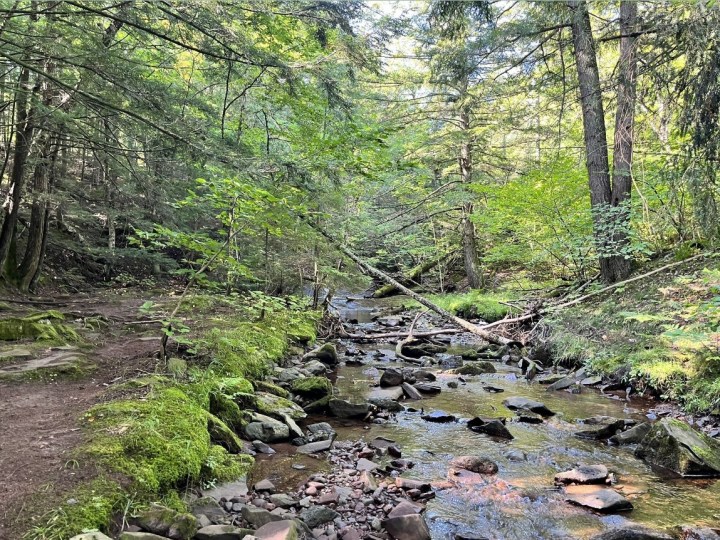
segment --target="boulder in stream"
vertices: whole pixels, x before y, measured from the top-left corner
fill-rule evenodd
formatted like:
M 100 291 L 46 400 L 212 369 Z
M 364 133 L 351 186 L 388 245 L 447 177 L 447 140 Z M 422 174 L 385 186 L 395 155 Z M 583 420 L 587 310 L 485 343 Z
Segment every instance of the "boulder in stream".
M 587 439 L 602 440 L 607 439 L 613 436 L 619 431 L 623 429 L 625 425 L 625 420 L 606 416 L 597 416 L 582 420 L 583 427 L 574 433 L 576 437 Z
M 316 359 L 325 364 L 334 365 L 338 364 L 338 355 L 335 346 L 331 343 L 326 343 L 314 349 L 303 356 L 303 361 L 311 359 Z
M 514 438 L 514 437 L 505 426 L 505 418 L 496 418 L 484 419 L 479 417 L 475 417 L 467 422 L 468 429 L 478 433 L 483 433 L 492 437 L 502 438 L 510 440 Z
M 284 423 L 264 415 L 258 414 L 253 414 L 253 421 L 246 425 L 244 429 L 247 438 L 251 440 L 259 440 L 265 443 L 269 443 L 287 440 L 290 434 L 288 426 Z
M 448 423 L 456 421 L 456 417 L 450 414 L 443 411 L 437 410 L 421 416 L 422 419 L 430 422 L 441 423 Z
M 414 385 L 415 389 L 422 393 L 427 394 L 437 394 L 441 392 L 441 388 L 439 384 L 427 383 L 416 383 Z
M 515 411 L 524 409 L 541 415 L 544 417 L 553 416 L 555 413 L 550 410 L 541 402 L 535 401 L 525 397 L 517 396 L 515 397 L 508 398 L 503 401 L 503 405 L 509 409 Z
M 406 382 L 402 384 L 402 388 L 405 394 L 409 399 L 418 400 L 422 400 L 423 398 L 420 392 L 413 386 Z
M 399 540 L 431 540 L 430 532 L 424 519 L 421 514 L 408 514 L 404 515 L 389 517 L 381 523 L 392 539 Z
M 498 467 L 496 463 L 486 458 L 475 456 L 458 456 L 450 461 L 451 467 L 461 469 L 480 474 L 494 474 L 498 472 Z
M 609 530 L 594 536 L 589 540 L 673 540 L 674 537 L 664 532 L 651 529 L 638 525 L 633 524 Z
M 300 529 L 294 520 L 283 520 L 265 524 L 254 532 L 252 536 L 261 540 L 297 540 L 300 536 Z
M 331 399 L 328 404 L 330 410 L 333 415 L 339 418 L 363 418 L 369 413 L 369 407 L 368 403 L 353 403 L 346 400 L 338 399 Z
M 496 373 L 496 368 L 491 362 L 487 361 L 476 361 L 474 362 L 466 363 L 453 371 L 457 374 L 464 375 L 476 375 L 489 374 Z
M 609 442 L 620 445 L 639 444 L 651 429 L 651 424 L 647 422 L 643 422 L 626 431 L 620 432 L 610 438 Z
M 566 501 L 602 512 L 616 512 L 629 511 L 633 509 L 633 505 L 624 497 L 612 489 L 595 485 L 575 485 L 565 488 L 565 497 Z
M 588 465 L 577 467 L 568 471 L 555 475 L 555 482 L 559 484 L 602 484 L 606 482 L 609 473 L 607 467 L 603 465 Z
M 380 381 L 380 387 L 391 387 L 400 386 L 404 380 L 402 371 L 398 369 L 394 368 L 387 368 L 381 376 Z
M 649 463 L 672 471 L 682 476 L 720 476 L 720 442 L 702 433 L 695 430 L 687 424 L 679 420 L 671 418 L 664 418 L 655 423 L 635 451 L 635 455 Z

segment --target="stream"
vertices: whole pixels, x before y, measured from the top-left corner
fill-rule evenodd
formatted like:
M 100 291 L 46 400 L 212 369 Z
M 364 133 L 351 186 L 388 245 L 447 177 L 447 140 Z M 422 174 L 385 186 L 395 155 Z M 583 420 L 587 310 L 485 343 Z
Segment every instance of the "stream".
M 587 388 L 578 395 L 563 391 L 548 392 L 545 386 L 527 382 L 517 368 L 494 362 L 498 373 L 469 377 L 455 389 L 448 388 L 447 381 L 459 379 L 457 375 L 436 373 L 442 392 L 419 401 L 403 402 L 406 407 L 422 408 L 426 412 L 441 410 L 463 419 L 475 417 L 514 417 L 501 401 L 512 396 L 522 396 L 540 401 L 557 414 L 541 424 L 506 423 L 515 439 L 503 442 L 469 430 L 463 422 L 431 423 L 421 419 L 421 413 L 407 410 L 397 414 L 397 421 L 379 425 L 329 419 L 338 433 L 338 440 L 370 440 L 379 436 L 396 441 L 403 451 L 403 457 L 415 461 L 415 466 L 403 476 L 432 482 L 436 497 L 428 503 L 425 516 L 433 538 L 452 539 L 458 533 L 477 538 L 509 539 L 588 538 L 605 529 L 622 525 L 626 520 L 655 528 L 667 528 L 680 525 L 717 526 L 720 522 L 720 482 L 713 480 L 672 479 L 655 471 L 634 456 L 632 446 L 609 446 L 604 442 L 580 439 L 574 436 L 578 419 L 601 415 L 644 421 L 654 403 L 637 398 L 628 400 Z M 614 488 L 632 502 L 634 510 L 621 514 L 601 514 L 567 503 L 553 482 L 554 475 L 577 465 L 604 464 L 618 479 Z M 394 343 L 354 343 L 337 340 L 339 351 L 349 347 L 362 349 L 363 365 L 339 365 L 335 381 L 339 397 L 353 401 L 364 401 L 377 383 L 382 368 L 406 366 L 395 357 Z M 323 459 L 294 454 L 292 445 L 283 445 L 275 456 L 259 456 L 253 478 L 270 477 L 277 485 L 295 488 L 312 472 L 326 471 L 329 466 Z M 350 297 L 333 301 L 344 319 L 360 330 L 373 327 L 373 313 L 381 308 L 397 304 L 403 300 L 357 300 Z M 487 457 L 498 464 L 499 473 L 466 482 L 448 476 L 448 461 L 461 454 Z M 448 338 L 451 354 L 480 343 L 471 334 L 458 334 Z M 488 384 L 504 389 L 502 393 L 490 393 L 481 387 Z M 306 469 L 294 470 L 290 464 L 302 464 Z

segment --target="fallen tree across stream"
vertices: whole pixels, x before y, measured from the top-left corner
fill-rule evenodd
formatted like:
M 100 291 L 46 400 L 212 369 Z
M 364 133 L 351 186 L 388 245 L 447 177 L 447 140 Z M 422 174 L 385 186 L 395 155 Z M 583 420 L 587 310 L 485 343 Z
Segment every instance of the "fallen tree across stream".
M 301 217 L 303 221 L 320 234 L 332 245 L 339 250 L 369 274 L 395 287 L 404 294 L 408 296 L 449 322 L 491 343 L 508 346 L 518 346 L 523 344 L 493 332 L 486 331 L 484 327 L 473 324 L 468 321 L 457 316 L 431 302 L 426 298 L 408 288 L 384 272 L 371 265 L 356 254 L 344 244 L 338 241 L 318 225 L 311 223 L 307 218 Z
M 404 283 L 412 283 L 422 276 L 422 274 L 430 270 L 451 256 L 451 252 L 447 252 L 422 263 L 416 266 L 403 275 L 399 282 Z M 390 296 L 398 290 L 394 284 L 389 283 L 379 288 L 373 293 L 373 298 L 381 298 Z

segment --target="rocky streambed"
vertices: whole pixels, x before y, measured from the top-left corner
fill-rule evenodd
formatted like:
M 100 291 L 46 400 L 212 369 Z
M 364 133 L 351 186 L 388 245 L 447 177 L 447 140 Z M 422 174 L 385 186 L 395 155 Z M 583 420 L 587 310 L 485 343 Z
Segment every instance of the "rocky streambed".
M 465 333 L 447 333 L 402 349 L 398 359 L 397 338 L 363 342 L 342 340 L 290 358 L 253 400 L 258 411 L 243 428 L 249 451 L 256 454 L 256 465 L 246 481 L 210 488 L 190 503 L 195 522 L 195 539 L 314 538 L 319 540 L 390 539 L 525 539 L 720 538 L 715 529 L 720 525 L 720 483 L 711 478 L 720 475 L 720 442 L 666 414 L 669 409 L 626 393 L 626 388 L 588 373 L 551 368 L 552 362 L 535 352 L 492 348 Z M 406 330 L 415 316 L 368 300 L 343 300 L 339 311 L 354 333 Z M 123 539 L 183 538 L 169 529 L 167 514 L 164 520 L 141 517 Z M 417 325 L 416 332 L 435 331 L 441 323 L 426 315 Z M 294 402 L 277 397 L 277 386 L 289 390 Z

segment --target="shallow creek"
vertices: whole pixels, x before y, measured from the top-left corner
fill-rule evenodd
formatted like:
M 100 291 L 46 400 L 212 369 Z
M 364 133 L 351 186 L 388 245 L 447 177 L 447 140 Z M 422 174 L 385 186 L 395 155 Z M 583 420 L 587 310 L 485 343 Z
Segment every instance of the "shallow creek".
M 587 538 L 606 528 L 617 526 L 627 520 L 657 528 L 686 524 L 712 526 L 720 525 L 720 482 L 715 480 L 681 480 L 664 477 L 633 456 L 633 447 L 617 447 L 573 437 L 577 419 L 598 415 L 644 420 L 647 409 L 653 405 L 638 399 L 627 401 L 586 388 L 581 394 L 546 391 L 544 386 L 528 382 L 513 368 L 496 362 L 498 373 L 466 378 L 468 382 L 455 389 L 447 388 L 446 381 L 458 379 L 456 375 L 437 374 L 443 392 L 418 402 L 404 402 L 409 406 L 427 411 L 442 410 L 461 418 L 514 416 L 502 404 L 503 399 L 512 396 L 524 396 L 544 402 L 557 415 L 538 425 L 508 422 L 508 428 L 515 438 L 510 441 L 499 441 L 471 431 L 462 422 L 439 424 L 422 421 L 419 412 L 398 412 L 397 421 L 382 425 L 335 423 L 339 440 L 370 440 L 378 436 L 395 440 L 403 450 L 403 457 L 415 461 L 415 467 L 403 475 L 432 482 L 437 497 L 427 504 L 426 518 L 434 539 L 450 539 L 459 531 L 499 539 Z M 561 493 L 553 488 L 553 475 L 581 464 L 604 464 L 617 476 L 615 488 L 633 502 L 635 509 L 622 515 L 602 515 L 565 503 Z M 336 383 L 340 397 L 362 400 L 370 393 L 380 374 L 378 367 L 396 366 L 393 344 L 358 344 L 365 351 L 378 351 L 374 361 L 361 366 L 342 366 L 338 369 Z M 252 477 L 270 476 L 282 486 L 293 489 L 312 472 L 326 470 L 326 462 L 310 457 L 293 455 L 289 445 L 274 456 L 260 458 Z M 499 465 L 499 473 L 466 483 L 456 477 L 448 477 L 448 461 L 458 455 L 487 456 Z M 346 301 L 341 306 L 341 316 L 362 326 L 378 306 L 376 300 Z M 458 335 L 450 345 L 457 349 L 472 343 L 472 336 Z M 501 393 L 489 393 L 481 388 L 488 383 L 505 390 Z M 306 470 L 292 470 L 290 462 L 305 464 Z M 522 452 L 528 457 L 518 460 Z

